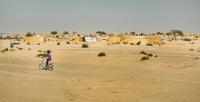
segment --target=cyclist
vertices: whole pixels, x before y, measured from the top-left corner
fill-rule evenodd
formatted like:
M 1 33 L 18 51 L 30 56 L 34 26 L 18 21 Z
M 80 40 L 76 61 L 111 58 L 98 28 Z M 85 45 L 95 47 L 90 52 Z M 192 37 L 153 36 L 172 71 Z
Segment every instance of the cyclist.
M 47 50 L 47 54 L 46 65 L 46 71 L 48 69 L 48 65 L 51 60 L 52 60 L 51 51 L 49 50 Z

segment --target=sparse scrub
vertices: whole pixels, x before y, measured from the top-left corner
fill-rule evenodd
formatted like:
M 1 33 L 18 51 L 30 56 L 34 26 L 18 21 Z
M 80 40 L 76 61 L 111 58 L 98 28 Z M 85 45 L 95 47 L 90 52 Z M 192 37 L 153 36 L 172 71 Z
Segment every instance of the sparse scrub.
M 30 42 L 28 42 L 27 45 L 30 45 Z
M 10 48 L 13 48 L 14 46 L 12 42 L 10 45 Z
M 153 57 L 153 55 L 154 54 L 150 53 L 146 56 L 151 57 Z
M 153 46 L 153 44 L 149 43 L 147 43 L 146 46 Z
M 141 51 L 140 54 L 147 55 L 147 52 L 143 51 Z
M 82 44 L 82 48 L 88 48 L 90 47 L 86 44 Z
M 134 43 L 130 43 L 130 45 L 134 45 Z
M 149 57 L 145 56 L 141 58 L 141 61 L 149 60 Z
M 42 50 L 38 50 L 38 52 L 42 52 Z
M 194 51 L 194 49 L 189 49 L 190 51 Z
M 139 41 L 135 44 L 140 45 L 141 43 L 141 41 Z
M 2 51 L 2 53 L 6 53 L 4 52 L 8 51 L 8 48 L 4 48 Z
M 106 56 L 106 53 L 105 52 L 101 52 L 97 54 L 99 55 L 97 56 L 101 57 Z
M 23 50 L 23 48 L 18 48 L 18 50 Z
M 28 50 L 31 50 L 31 48 L 28 48 Z
M 8 50 L 11 51 L 12 51 L 12 52 L 16 50 L 12 49 Z
M 43 53 L 39 53 L 41 54 L 37 54 L 37 57 L 47 57 L 47 54 Z
M 70 44 L 69 40 L 68 42 L 67 40 L 66 44 Z
M 159 56 L 157 55 L 153 56 L 157 58 Z
M 60 45 L 60 42 L 58 42 L 57 45 Z

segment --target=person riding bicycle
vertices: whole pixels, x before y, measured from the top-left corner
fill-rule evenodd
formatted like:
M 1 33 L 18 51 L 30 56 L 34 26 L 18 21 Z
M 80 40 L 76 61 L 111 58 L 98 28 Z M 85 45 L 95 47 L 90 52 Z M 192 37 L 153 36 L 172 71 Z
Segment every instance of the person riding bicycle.
M 49 62 L 52 60 L 51 53 L 51 51 L 49 50 L 47 50 L 47 54 L 46 65 L 46 69 L 48 69 Z

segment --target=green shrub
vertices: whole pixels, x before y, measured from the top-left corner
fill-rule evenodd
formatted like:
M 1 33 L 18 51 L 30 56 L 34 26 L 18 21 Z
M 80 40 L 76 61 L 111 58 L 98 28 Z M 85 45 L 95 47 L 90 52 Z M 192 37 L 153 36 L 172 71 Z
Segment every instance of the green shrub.
M 141 58 L 141 61 L 149 60 L 149 57 L 145 56 Z
M 123 44 L 128 44 L 128 42 L 123 42 Z
M 10 48 L 13 48 L 14 46 L 12 42 L 10 45 Z
M 141 41 L 139 41 L 135 44 L 138 45 L 142 44 L 141 43 Z
M 101 57 L 106 56 L 106 53 L 105 52 L 101 52 L 97 54 L 99 55 L 97 56 Z
M 14 49 L 10 49 L 9 51 L 16 51 Z
M 70 44 L 69 40 L 68 42 L 67 40 L 66 44 Z
M 8 51 L 10 49 L 6 48 L 5 47 L 4 51 Z
M 18 48 L 18 50 L 23 50 L 23 48 Z
M 82 48 L 88 48 L 90 47 L 86 44 L 82 44 Z
M 41 54 L 37 54 L 37 57 L 47 57 L 47 54 L 43 53 L 39 53 Z
M 194 49 L 189 49 L 190 51 L 194 51 Z
M 153 44 L 149 43 L 147 43 L 146 46 L 153 46 Z
M 148 54 L 144 51 L 141 51 L 140 54 L 146 55 Z
M 2 53 L 3 53 L 9 50 L 8 48 L 4 48 L 2 51 Z
M 146 56 L 151 57 L 154 55 L 150 53 Z

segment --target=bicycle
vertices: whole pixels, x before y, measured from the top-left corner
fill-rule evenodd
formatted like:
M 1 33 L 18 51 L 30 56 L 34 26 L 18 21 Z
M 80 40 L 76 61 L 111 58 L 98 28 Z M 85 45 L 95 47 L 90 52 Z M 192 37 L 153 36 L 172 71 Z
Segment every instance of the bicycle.
M 39 69 L 42 70 L 47 69 L 45 70 L 53 70 L 54 68 L 54 64 L 53 63 L 49 63 L 46 69 L 46 65 L 45 57 L 42 57 L 42 61 L 39 65 Z

